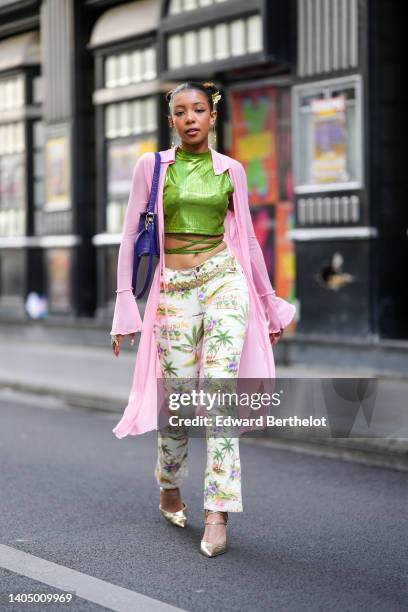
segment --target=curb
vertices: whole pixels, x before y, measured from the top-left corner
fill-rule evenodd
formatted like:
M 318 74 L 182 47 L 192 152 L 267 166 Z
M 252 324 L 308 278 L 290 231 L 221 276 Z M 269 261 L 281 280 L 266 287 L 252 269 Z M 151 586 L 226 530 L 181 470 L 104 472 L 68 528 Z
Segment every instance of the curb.
M 326 442 L 305 442 L 292 439 L 242 438 L 245 443 L 260 445 L 311 455 L 353 462 L 373 467 L 379 467 L 401 471 L 408 471 L 408 439 L 379 439 L 357 438 L 349 439 L 333 438 Z
M 369 466 L 381 467 L 401 471 L 408 471 L 408 438 L 332 438 L 326 441 L 321 439 L 314 441 L 302 441 L 291 438 L 275 437 L 267 438 L 242 436 L 240 440 L 244 443 L 323 457 L 355 462 Z M 59 388 L 16 382 L 12 382 L 0 379 L 0 389 L 10 389 L 27 394 L 49 396 L 63 400 L 65 404 L 73 408 L 122 414 L 128 400 L 127 398 L 103 397 L 77 393 Z
M 24 393 L 37 395 L 54 397 L 62 400 L 71 407 L 91 410 L 94 411 L 100 411 L 120 413 L 123 412 L 128 400 L 127 398 L 122 400 L 113 397 L 109 398 L 84 394 L 74 393 L 70 390 L 66 390 L 59 388 L 47 387 L 39 385 L 35 385 L 24 383 L 7 381 L 0 379 L 0 389 L 10 389 Z

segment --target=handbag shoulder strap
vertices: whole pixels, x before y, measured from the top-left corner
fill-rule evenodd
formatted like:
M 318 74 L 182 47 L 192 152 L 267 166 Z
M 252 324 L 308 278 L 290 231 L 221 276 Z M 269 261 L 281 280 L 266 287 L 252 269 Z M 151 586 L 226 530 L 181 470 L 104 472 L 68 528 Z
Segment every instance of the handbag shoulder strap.
M 160 174 L 161 157 L 159 152 L 155 152 L 155 164 L 150 195 L 149 201 L 147 209 L 147 212 L 153 213 L 156 199 Z

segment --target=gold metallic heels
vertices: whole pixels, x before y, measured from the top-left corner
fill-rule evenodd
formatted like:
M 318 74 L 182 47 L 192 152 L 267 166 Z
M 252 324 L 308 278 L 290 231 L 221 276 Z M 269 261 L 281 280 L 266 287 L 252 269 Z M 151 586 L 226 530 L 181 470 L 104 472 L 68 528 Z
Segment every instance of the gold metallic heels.
M 223 542 L 216 544 L 211 543 L 201 539 L 200 550 L 201 553 L 208 557 L 213 557 L 225 553 L 227 550 L 227 539 Z M 207 519 L 210 514 L 222 514 L 224 519 L 223 522 L 217 521 L 209 521 L 205 520 L 205 525 L 212 524 L 220 524 L 227 525 L 228 519 L 228 512 L 214 511 L 205 509 L 205 519 Z
M 167 511 L 162 508 L 160 503 L 159 508 L 160 512 L 163 514 L 164 518 L 174 525 L 178 527 L 184 528 L 186 526 L 187 518 L 187 506 L 183 501 L 183 507 L 181 510 L 174 512 Z M 160 487 L 160 490 L 165 490 L 166 492 L 171 491 L 178 491 L 178 489 L 167 489 L 163 487 Z

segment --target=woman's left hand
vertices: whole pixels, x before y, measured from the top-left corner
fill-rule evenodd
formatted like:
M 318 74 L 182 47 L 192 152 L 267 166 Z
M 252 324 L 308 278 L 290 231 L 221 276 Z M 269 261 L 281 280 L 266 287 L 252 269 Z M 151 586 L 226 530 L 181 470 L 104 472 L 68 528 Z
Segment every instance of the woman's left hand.
M 284 331 L 284 330 L 282 327 L 279 332 L 274 332 L 269 334 L 271 343 L 272 345 L 276 345 L 281 338 L 282 338 Z

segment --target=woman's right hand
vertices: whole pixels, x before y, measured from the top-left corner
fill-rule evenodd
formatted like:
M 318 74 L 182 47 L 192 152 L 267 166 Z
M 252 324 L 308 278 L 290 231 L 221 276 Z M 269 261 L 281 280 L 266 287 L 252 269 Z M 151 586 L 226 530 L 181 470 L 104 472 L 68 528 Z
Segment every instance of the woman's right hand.
M 112 346 L 113 352 L 116 357 L 119 357 L 121 345 L 125 337 L 126 336 L 119 334 L 115 334 L 117 335 L 112 335 Z M 130 345 L 132 348 L 134 344 L 135 334 L 135 333 L 131 333 L 130 335 L 129 333 L 129 339 Z

